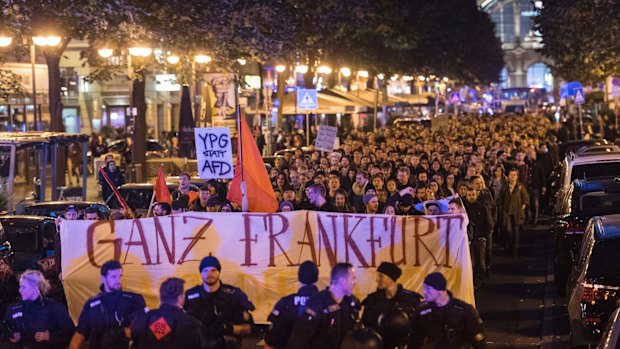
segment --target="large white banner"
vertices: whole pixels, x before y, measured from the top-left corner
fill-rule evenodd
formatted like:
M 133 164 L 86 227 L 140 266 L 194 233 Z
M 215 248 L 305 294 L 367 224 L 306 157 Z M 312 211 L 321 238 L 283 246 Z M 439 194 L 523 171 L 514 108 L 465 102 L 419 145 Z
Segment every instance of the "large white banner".
M 176 215 L 143 219 L 107 221 L 62 221 L 61 228 L 63 279 L 71 316 L 76 320 L 84 302 L 98 292 L 100 283 L 99 266 L 113 257 L 124 265 L 124 289 L 143 294 L 149 307 L 158 307 L 158 287 L 165 278 L 174 276 L 186 279 L 188 288 L 201 283 L 198 265 L 203 256 L 212 255 L 218 257 L 222 265 L 221 277 L 223 281 L 237 286 L 244 290 L 257 308 L 254 315 L 256 321 L 264 323 L 275 302 L 281 297 L 297 291 L 297 265 L 306 260 L 313 260 L 318 264 L 320 272 L 319 289 L 328 285 L 330 268 L 337 262 L 350 262 L 355 266 L 358 279 L 355 294 L 361 299 L 376 289 L 375 268 L 383 261 L 396 262 L 404 271 L 399 280 L 405 287 L 422 293 L 422 280 L 429 272 L 440 271 L 447 277 L 449 289 L 459 298 L 473 304 L 474 300 L 471 263 L 466 232 L 467 220 L 465 215 L 421 216 L 398 216 L 326 213 L 305 211 L 273 214 L 255 213 L 187 213 Z

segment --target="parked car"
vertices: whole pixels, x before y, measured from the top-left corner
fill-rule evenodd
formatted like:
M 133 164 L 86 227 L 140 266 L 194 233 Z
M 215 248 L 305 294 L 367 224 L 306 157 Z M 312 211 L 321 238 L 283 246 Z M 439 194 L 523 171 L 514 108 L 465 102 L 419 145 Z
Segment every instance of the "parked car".
M 551 230 L 554 240 L 554 274 L 557 292 L 561 296 L 565 296 L 566 284 L 571 264 L 576 260 L 582 238 L 589 220 L 596 215 L 620 214 L 620 179 L 615 179 L 575 180 L 563 197 L 560 205 L 556 206 L 551 226 Z
M 602 332 L 616 307 L 620 299 L 620 263 L 618 263 L 617 255 L 620 250 L 620 215 L 597 216 L 591 219 L 585 231 L 578 258 L 572 266 L 567 288 L 569 296 L 569 300 L 567 306 L 573 343 L 582 343 L 595 342 Z
M 153 139 L 148 139 L 146 145 L 146 158 L 162 158 L 168 156 L 168 152 L 166 148 L 160 144 L 157 140 Z M 122 154 L 127 144 L 125 139 L 112 141 L 108 146 L 109 152 L 115 153 Z
M 17 274 L 28 269 L 36 269 L 41 271 L 49 281 L 52 287 L 47 296 L 59 301 L 65 302 L 64 293 L 61 282 L 58 277 L 60 266 L 56 265 L 57 260 L 54 255 L 55 251 L 55 243 L 57 235 L 56 226 L 56 220 L 54 218 L 39 216 L 12 215 L 0 216 L 0 225 L 2 228 L 3 239 L 10 244 L 12 255 L 6 260 L 14 274 L 4 282 L 10 284 L 17 282 Z M 9 294 L 9 298 L 14 296 Z M 7 285 L 9 288 L 13 286 Z
M 610 141 L 604 140 L 577 140 L 560 143 L 558 146 L 559 150 L 559 158 L 562 162 L 567 155 L 574 152 L 579 149 L 585 146 L 589 146 L 604 145 L 610 144 Z
M 611 153 L 613 152 L 620 153 L 620 147 L 616 145 L 610 144 L 612 145 L 593 145 L 585 146 L 581 147 L 575 151 L 575 154 L 579 155 L 588 154 L 594 154 Z
M 93 207 L 97 209 L 100 218 L 104 219 L 108 219 L 110 215 L 110 209 L 107 205 L 98 202 L 78 201 L 47 201 L 45 202 L 38 202 L 25 206 L 18 206 L 14 212 L 18 215 L 42 216 L 51 217 L 56 217 L 61 216 L 69 205 L 75 205 L 77 208 L 83 216 L 83 211 L 88 207 Z
M 561 169 L 559 177 L 554 185 L 554 189 L 557 189 L 557 193 L 555 206 L 558 206 L 565 192 L 570 186 L 573 181 L 577 179 L 588 180 L 596 178 L 611 178 L 620 176 L 620 153 L 608 153 L 598 154 L 587 154 L 567 156 L 564 160 Z

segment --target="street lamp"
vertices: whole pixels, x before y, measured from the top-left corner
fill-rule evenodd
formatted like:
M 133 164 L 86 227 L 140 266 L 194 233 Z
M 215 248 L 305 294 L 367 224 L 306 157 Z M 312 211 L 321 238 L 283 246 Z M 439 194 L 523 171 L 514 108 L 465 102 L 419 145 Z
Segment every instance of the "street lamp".
M 37 46 L 47 46 L 52 47 L 56 46 L 61 43 L 62 38 L 58 36 L 34 36 L 32 37 L 33 43 Z
M 180 57 L 176 55 L 172 54 L 171 54 L 167 56 L 166 59 L 169 64 L 175 65 L 180 62 Z
M 324 65 L 317 67 L 317 72 L 320 74 L 325 74 L 327 75 L 332 73 L 332 68 L 328 66 Z
M 275 68 L 278 73 L 281 73 L 285 71 L 287 66 L 279 64 L 281 65 L 276 65 Z
M 295 69 L 296 73 L 305 74 L 307 73 L 309 68 L 308 67 L 307 65 L 297 65 Z
M 98 53 L 101 57 L 105 58 L 109 58 L 114 54 L 114 50 L 110 48 L 102 48 L 98 50 Z
M 12 37 L 8 36 L 0 36 L 0 47 L 6 47 L 10 45 L 11 45 L 12 41 Z
M 357 75 L 362 78 L 367 79 L 369 76 L 369 72 L 364 70 L 361 70 L 357 72 Z
M 195 56 L 195 62 L 201 64 L 205 64 L 211 62 L 212 58 L 210 56 L 202 54 L 200 54 Z
M 347 67 L 344 67 L 340 69 L 340 73 L 345 77 L 350 77 L 351 73 L 351 69 Z
M 146 57 L 150 56 L 152 52 L 152 48 L 144 46 L 135 46 L 133 47 L 129 47 L 128 49 L 129 53 L 131 56 L 140 57 Z

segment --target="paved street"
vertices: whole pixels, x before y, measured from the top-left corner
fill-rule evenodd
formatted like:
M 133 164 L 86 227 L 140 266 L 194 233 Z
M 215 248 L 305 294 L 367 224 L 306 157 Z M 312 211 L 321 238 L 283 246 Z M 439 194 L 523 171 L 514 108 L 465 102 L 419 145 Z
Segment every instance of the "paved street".
M 502 252 L 495 253 L 492 274 L 485 287 L 476 292 L 477 306 L 484 321 L 490 348 L 538 348 L 547 349 L 568 347 L 568 324 L 563 299 L 554 299 L 553 273 L 551 262 L 551 241 L 547 225 L 539 225 L 535 227 L 527 225 L 521 241 L 520 257 L 516 259 L 508 257 Z

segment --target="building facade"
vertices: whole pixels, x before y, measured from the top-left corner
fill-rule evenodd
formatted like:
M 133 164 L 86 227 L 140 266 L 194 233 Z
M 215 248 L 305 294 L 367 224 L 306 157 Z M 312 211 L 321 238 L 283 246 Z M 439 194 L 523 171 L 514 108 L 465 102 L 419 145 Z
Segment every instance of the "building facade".
M 553 75 L 550 69 L 551 61 L 536 51 L 543 47 L 541 34 L 534 29 L 534 18 L 537 14 L 538 8 L 544 5 L 542 1 L 520 0 L 478 0 L 479 6 L 489 14 L 496 27 L 496 34 L 501 40 L 506 64 L 501 74 L 500 86 L 504 88 L 527 87 L 544 88 L 549 92 L 559 89 L 559 82 Z

